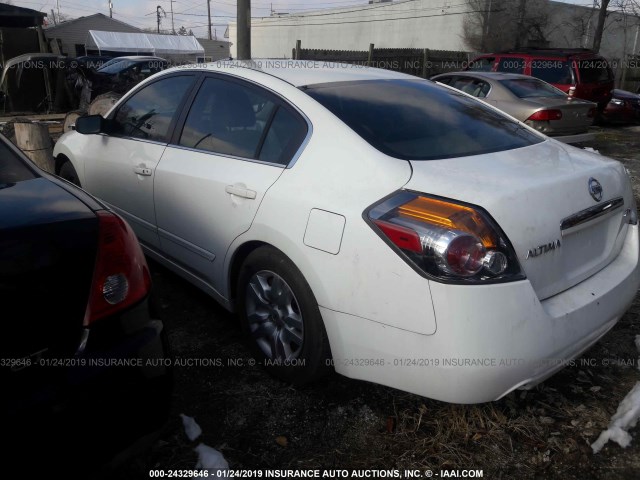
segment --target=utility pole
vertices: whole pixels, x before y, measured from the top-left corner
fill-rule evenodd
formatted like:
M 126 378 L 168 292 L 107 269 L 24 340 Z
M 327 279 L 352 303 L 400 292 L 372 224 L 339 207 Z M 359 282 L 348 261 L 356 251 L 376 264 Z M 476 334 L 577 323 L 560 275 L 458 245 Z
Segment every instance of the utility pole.
M 211 15 L 210 0 L 207 0 L 208 18 L 208 37 L 210 41 L 212 38 L 212 30 Z
M 237 52 L 239 60 L 251 60 L 251 4 L 250 0 L 237 0 Z
M 112 13 L 113 8 L 113 4 L 111 0 L 109 0 L 108 5 L 110 14 L 110 18 L 113 18 L 113 11 Z
M 56 0 L 57 12 L 58 22 L 60 19 L 60 13 L 59 0 Z
M 170 0 L 171 10 L 171 18 L 172 32 L 175 36 L 176 32 L 174 26 L 174 19 L 173 4 L 174 0 Z
M 158 4 L 156 12 L 157 16 L 157 32 L 159 35 L 160 31 L 161 15 L 162 7 L 159 5 Z

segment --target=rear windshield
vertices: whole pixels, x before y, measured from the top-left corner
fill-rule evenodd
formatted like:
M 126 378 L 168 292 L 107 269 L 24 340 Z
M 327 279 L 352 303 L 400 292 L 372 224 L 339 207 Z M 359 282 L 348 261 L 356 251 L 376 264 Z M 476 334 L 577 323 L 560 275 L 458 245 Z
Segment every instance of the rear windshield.
M 514 79 L 502 80 L 499 82 L 519 98 L 546 97 L 566 97 L 566 94 L 560 90 L 544 82 L 534 78 L 524 78 L 520 79 Z
M 432 160 L 475 155 L 524 147 L 543 141 L 541 138 L 507 117 L 487 107 L 481 102 L 425 80 L 402 80 L 396 79 L 330 83 L 304 87 L 305 91 L 333 113 L 370 144 L 383 153 L 403 160 Z
M 2 141 L 0 141 L 0 189 L 4 188 L 18 182 L 32 179 L 37 177 L 32 170 L 28 168 L 22 160 Z
M 546 82 L 550 83 L 567 85 L 575 83 L 571 67 L 569 62 L 561 60 L 547 60 L 535 59 L 531 61 L 531 75 Z
M 118 73 L 133 65 L 136 62 L 129 60 L 122 60 L 109 65 L 103 65 L 98 71 L 102 73 L 113 74 Z
M 581 83 L 595 83 L 609 81 L 613 79 L 612 73 L 605 59 L 596 59 L 583 60 L 577 61 L 578 69 Z

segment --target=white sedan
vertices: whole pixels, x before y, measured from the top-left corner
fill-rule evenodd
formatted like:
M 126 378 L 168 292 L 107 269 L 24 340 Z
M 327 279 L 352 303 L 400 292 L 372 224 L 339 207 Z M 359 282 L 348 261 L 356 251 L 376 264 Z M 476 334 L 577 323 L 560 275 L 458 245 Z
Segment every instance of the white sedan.
M 266 60 L 246 63 L 232 62 L 163 71 L 135 87 L 105 117 L 78 118 L 76 129 L 59 139 L 54 152 L 59 175 L 80 184 L 130 221 L 147 254 L 214 297 L 228 309 L 237 312 L 257 354 L 272 373 L 295 384 L 313 380 L 333 367 L 339 373 L 449 402 L 474 403 L 498 399 L 515 389 L 532 387 L 560 369 L 600 339 L 626 311 L 640 286 L 638 215 L 629 177 L 619 162 L 559 143 L 467 95 L 428 81 L 394 72 L 336 64 Z

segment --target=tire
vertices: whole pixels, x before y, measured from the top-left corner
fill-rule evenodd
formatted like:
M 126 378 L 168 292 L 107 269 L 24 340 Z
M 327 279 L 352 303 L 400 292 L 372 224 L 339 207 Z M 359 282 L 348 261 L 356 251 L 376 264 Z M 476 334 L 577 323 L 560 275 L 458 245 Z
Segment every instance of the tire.
M 80 187 L 80 182 L 77 173 L 75 169 L 70 161 L 65 161 L 61 167 L 59 171 L 58 176 Z
M 249 339 L 250 346 L 255 356 L 270 374 L 289 383 L 301 385 L 317 380 L 331 371 L 329 366 L 331 354 L 327 335 L 317 302 L 308 284 L 299 270 L 284 254 L 272 247 L 264 246 L 252 251 L 244 262 L 240 270 L 237 287 L 237 306 L 242 326 Z

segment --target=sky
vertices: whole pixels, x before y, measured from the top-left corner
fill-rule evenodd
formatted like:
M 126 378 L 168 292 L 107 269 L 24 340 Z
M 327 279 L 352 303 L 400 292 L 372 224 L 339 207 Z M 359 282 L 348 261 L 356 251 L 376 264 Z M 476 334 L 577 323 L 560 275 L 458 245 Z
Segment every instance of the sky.
M 175 31 L 183 26 L 188 30 L 192 30 L 197 37 L 207 37 L 207 11 L 206 0 L 111 0 L 113 5 L 113 17 L 140 28 L 156 28 L 156 6 L 161 5 L 167 17 L 161 16 L 161 28 L 171 30 L 171 10 L 173 7 L 173 19 Z M 270 16 L 271 12 L 301 13 L 311 10 L 367 5 L 368 0 L 252 0 L 252 17 Z M 51 16 L 51 9 L 65 16 L 76 18 L 97 13 L 109 14 L 108 0 L 11 0 L 14 5 L 46 12 Z M 218 38 L 223 37 L 228 21 L 235 19 L 237 5 L 234 0 L 211 0 L 211 11 L 213 28 Z M 564 0 L 569 3 L 584 4 L 591 4 L 591 0 Z

